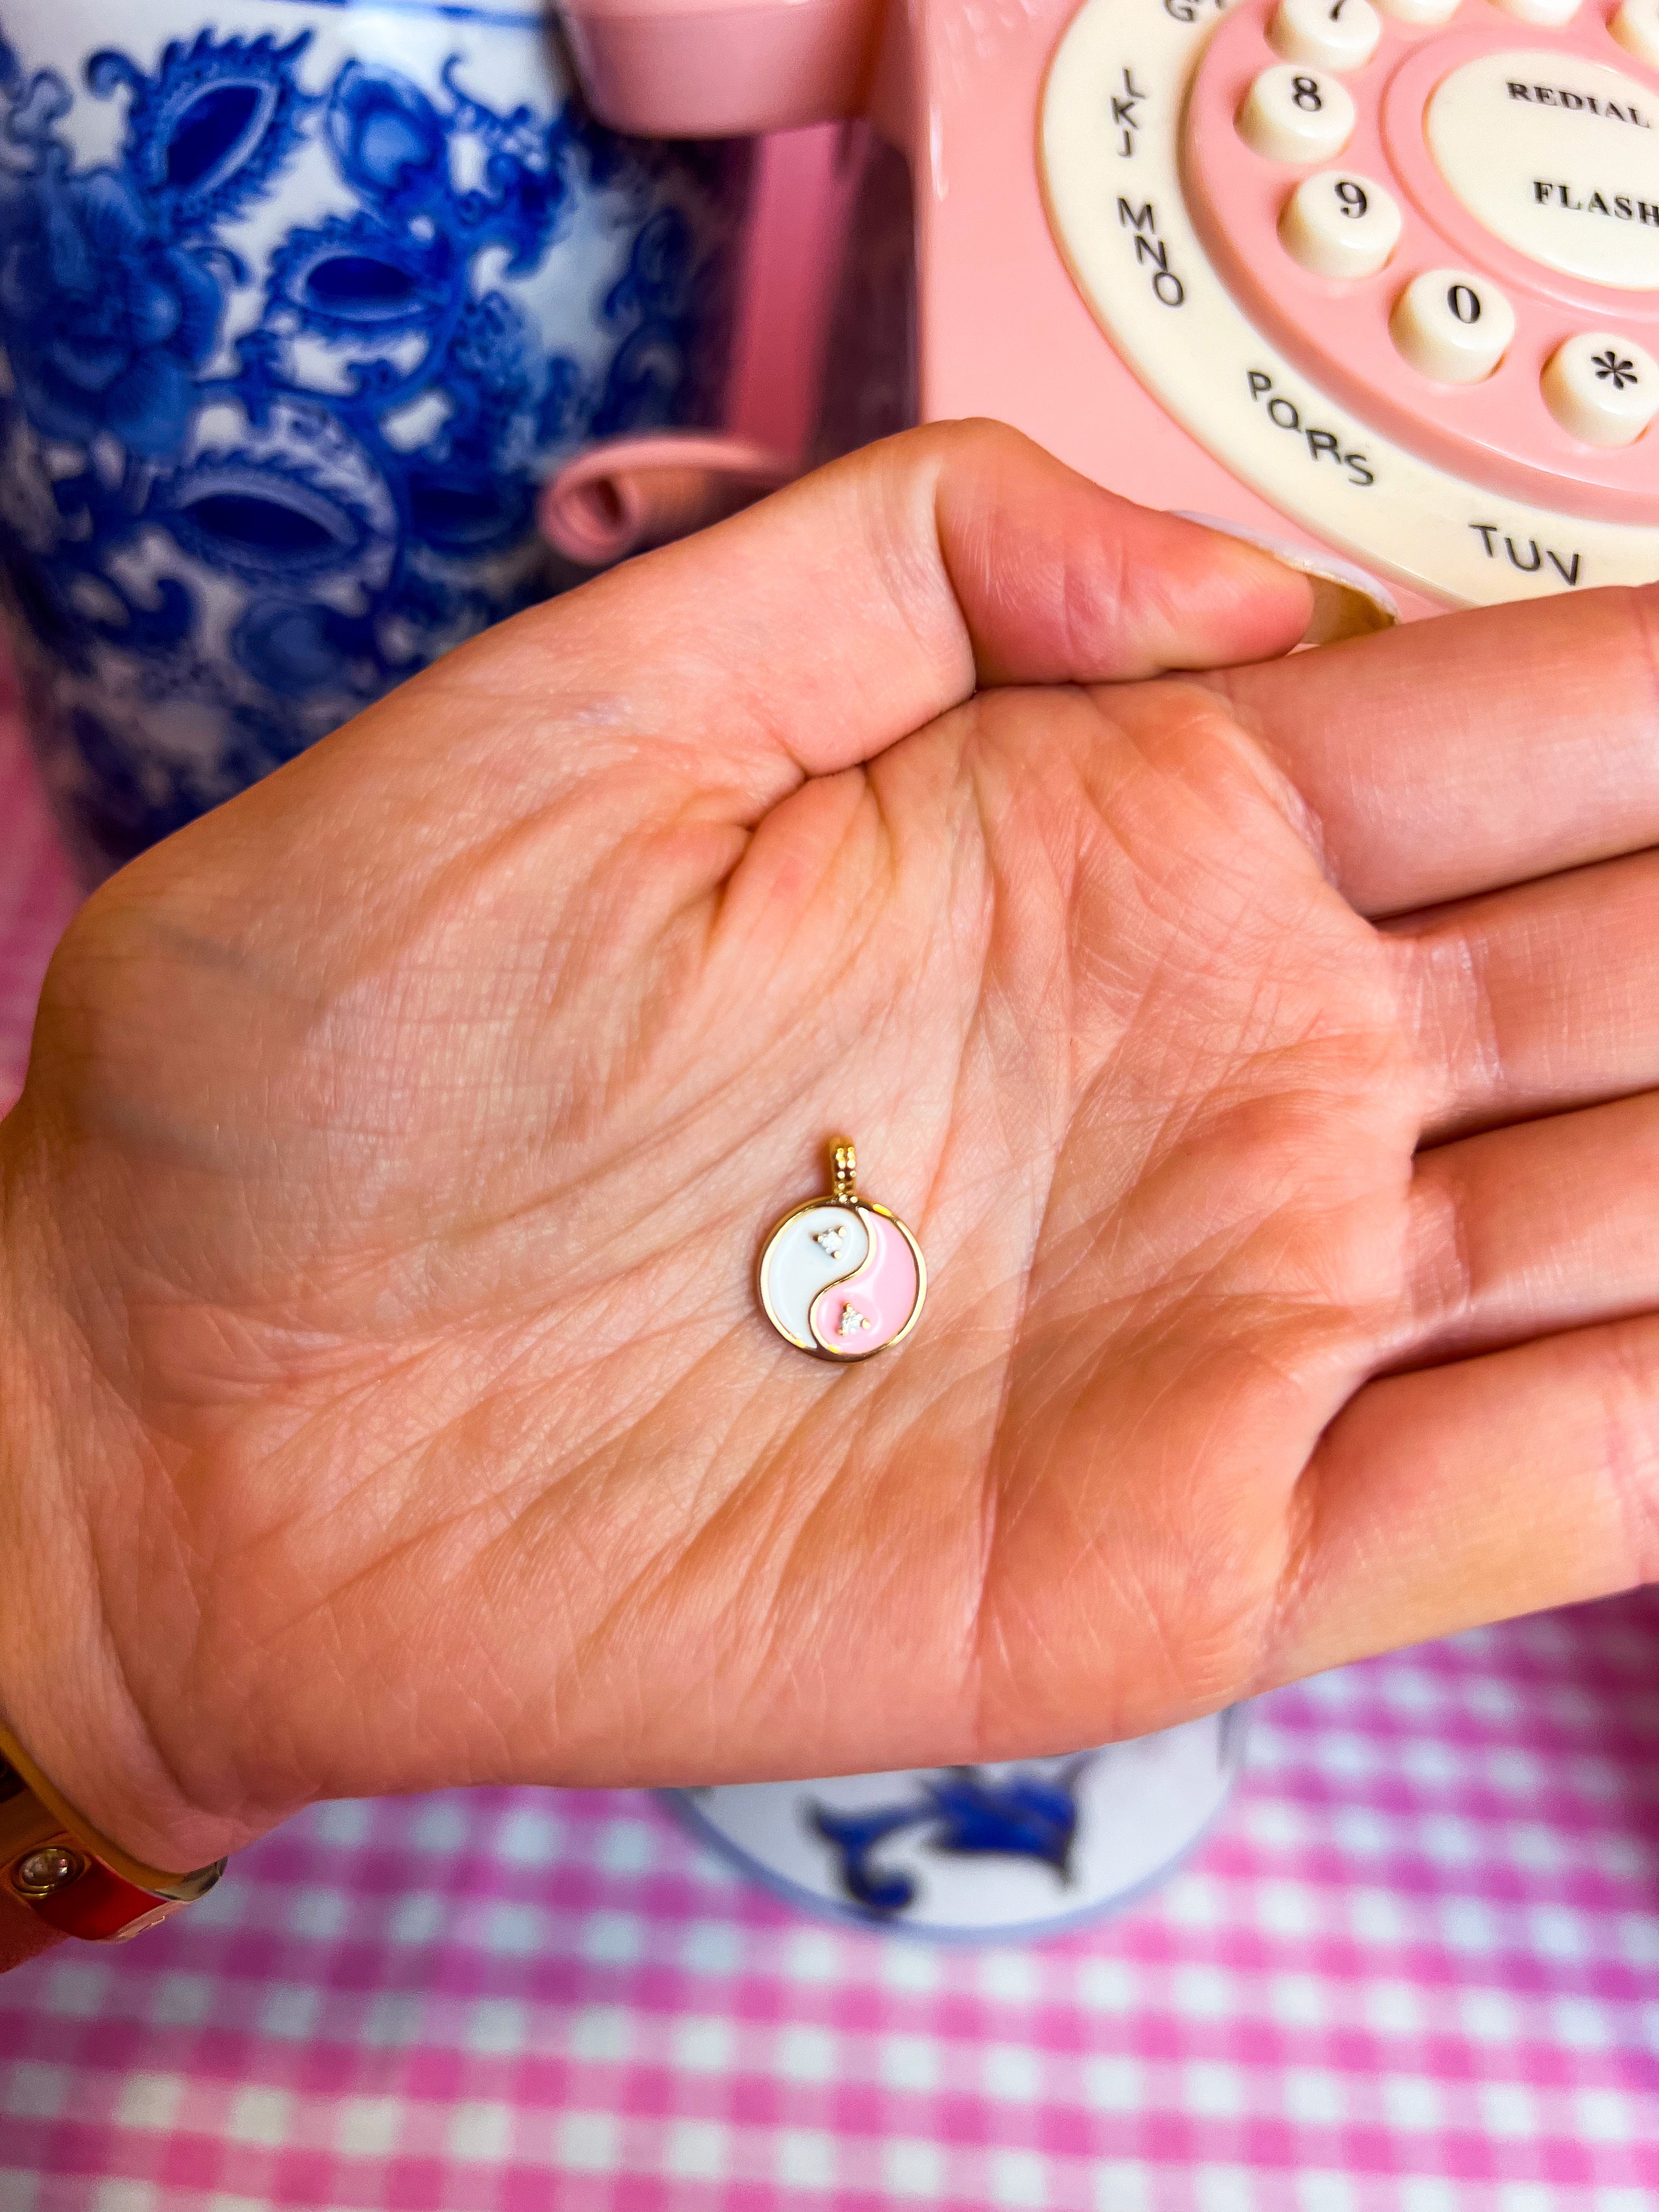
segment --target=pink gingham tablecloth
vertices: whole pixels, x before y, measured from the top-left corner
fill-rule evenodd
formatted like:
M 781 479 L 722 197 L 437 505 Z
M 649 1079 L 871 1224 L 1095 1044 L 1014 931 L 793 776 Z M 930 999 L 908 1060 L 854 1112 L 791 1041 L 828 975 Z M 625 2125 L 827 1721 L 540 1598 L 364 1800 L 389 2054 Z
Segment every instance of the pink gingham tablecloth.
M 737 1878 L 642 1796 L 515 1791 L 320 1807 L 249 1851 L 203 1905 L 125 1950 L 66 1947 L 0 1981 L 0 2212 L 246 2212 L 272 2206 L 419 2212 L 871 2212 L 881 2207 L 1084 2212 L 1651 2212 L 1659 2203 L 1659 1600 L 1648 1595 L 1470 1635 L 1331 1674 L 1268 1703 L 1236 1807 L 1198 1859 L 1133 1915 L 1046 1947 L 946 1950 L 811 1923 Z M 8 732 L 0 729 L 0 1070 L 21 1066 L 29 1001 L 70 899 Z

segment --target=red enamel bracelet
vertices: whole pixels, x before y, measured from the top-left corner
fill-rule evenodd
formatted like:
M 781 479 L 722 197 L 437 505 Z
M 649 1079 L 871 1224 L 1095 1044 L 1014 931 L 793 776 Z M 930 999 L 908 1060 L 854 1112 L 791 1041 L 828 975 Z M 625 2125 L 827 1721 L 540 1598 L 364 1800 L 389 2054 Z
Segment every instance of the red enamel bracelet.
M 173 1875 L 144 1866 L 101 1836 L 59 1796 L 4 1727 L 0 1724 L 0 1885 L 50 1928 L 82 1941 L 109 1942 L 129 1939 L 198 1900 L 214 1887 L 223 1871 L 224 1861 L 188 1875 Z

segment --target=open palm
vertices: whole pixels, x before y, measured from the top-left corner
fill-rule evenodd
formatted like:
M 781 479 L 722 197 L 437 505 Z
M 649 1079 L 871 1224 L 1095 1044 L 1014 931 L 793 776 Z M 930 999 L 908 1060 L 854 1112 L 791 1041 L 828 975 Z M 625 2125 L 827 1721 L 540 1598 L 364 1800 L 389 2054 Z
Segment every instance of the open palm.
M 1307 586 L 1248 549 L 1113 501 L 1005 434 L 969 429 L 899 441 L 481 640 L 112 882 L 76 923 L 52 972 L 25 1099 L 0 1133 L 9 1391 L 0 1559 L 23 1596 L 0 1623 L 0 1698 L 48 1772 L 132 1850 L 198 1864 L 318 1795 L 493 1780 L 707 1780 L 1048 1752 L 1146 1729 L 1389 1643 L 1628 1583 L 1652 1565 L 1659 1301 L 1659 763 L 1643 602 L 1615 594 L 1458 618 L 1275 662 L 1307 618 Z M 895 1352 L 836 1370 L 784 1345 L 757 1309 L 753 1267 L 770 1221 L 823 1186 L 827 1140 L 856 1137 L 862 1187 L 910 1223 L 931 1273 L 921 1324 Z

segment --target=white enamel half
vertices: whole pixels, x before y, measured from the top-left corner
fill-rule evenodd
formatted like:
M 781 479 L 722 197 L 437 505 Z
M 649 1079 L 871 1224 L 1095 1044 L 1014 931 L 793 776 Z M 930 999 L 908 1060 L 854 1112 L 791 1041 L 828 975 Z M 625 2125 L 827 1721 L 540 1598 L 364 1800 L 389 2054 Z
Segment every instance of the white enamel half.
M 762 1289 L 779 1330 L 803 1349 L 815 1348 L 809 1316 L 814 1299 L 832 1284 L 854 1273 L 868 1257 L 869 1238 L 864 1221 L 855 1208 L 827 1203 L 805 1210 L 785 1222 L 769 1242 L 762 1262 Z M 818 1240 L 829 1237 L 831 1249 Z

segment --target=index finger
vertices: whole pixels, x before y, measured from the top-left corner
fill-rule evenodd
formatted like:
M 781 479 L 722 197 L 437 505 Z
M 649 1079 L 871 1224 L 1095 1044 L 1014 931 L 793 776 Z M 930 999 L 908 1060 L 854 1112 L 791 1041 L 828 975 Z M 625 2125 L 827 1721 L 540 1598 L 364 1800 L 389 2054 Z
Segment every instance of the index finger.
M 1659 587 L 1574 594 L 1449 616 L 1214 679 L 1299 791 L 1322 829 L 1327 862 L 1340 889 L 1360 911 L 1377 917 L 1474 894 L 1659 843 L 1659 690 L 1654 662 Z

